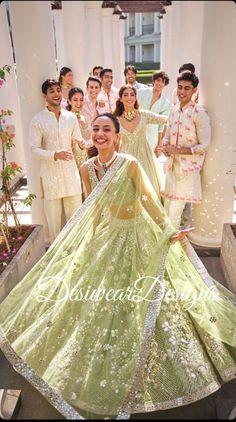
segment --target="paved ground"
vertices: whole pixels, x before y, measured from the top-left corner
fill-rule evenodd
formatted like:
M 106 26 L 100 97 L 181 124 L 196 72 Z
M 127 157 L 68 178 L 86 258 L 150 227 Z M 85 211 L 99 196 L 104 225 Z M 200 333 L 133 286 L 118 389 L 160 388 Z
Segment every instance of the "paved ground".
M 143 415 L 141 414 L 134 414 L 131 419 L 204 419 L 227 419 L 232 407 L 236 405 L 236 379 L 224 385 L 217 392 L 206 398 L 190 405 L 164 411 L 154 412 Z M 22 389 L 22 402 L 18 418 L 19 420 L 28 419 L 64 419 L 36 390 L 21 376 L 15 372 L 2 353 L 0 351 L 0 388 L 15 389 Z M 197 251 L 208 271 L 213 277 L 224 285 L 226 284 L 220 265 L 219 258 L 219 251 L 209 251 L 205 249 L 198 248 Z M 25 209 L 21 211 L 21 223 L 31 223 L 29 210 Z M 23 186 L 16 194 L 15 200 L 18 201 L 27 194 L 27 187 Z M 21 204 L 19 204 L 19 209 L 21 208 Z

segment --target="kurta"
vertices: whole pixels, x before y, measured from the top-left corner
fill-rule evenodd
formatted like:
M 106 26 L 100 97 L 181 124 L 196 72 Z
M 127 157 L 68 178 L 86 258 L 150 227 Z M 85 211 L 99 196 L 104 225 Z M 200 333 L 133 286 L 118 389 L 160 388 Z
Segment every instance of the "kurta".
M 59 160 L 55 161 L 54 156 L 55 152 L 61 150 L 68 150 L 72 151 L 72 143 L 73 139 L 81 140 L 82 138 L 77 118 L 73 113 L 61 108 L 61 113 L 58 121 L 53 112 L 49 111 L 47 107 L 31 119 L 30 128 L 30 141 L 32 152 L 41 159 L 40 175 L 42 183 L 43 195 L 45 199 L 57 199 L 69 196 L 78 195 L 82 193 L 80 176 L 76 165 L 75 158 L 69 161 Z

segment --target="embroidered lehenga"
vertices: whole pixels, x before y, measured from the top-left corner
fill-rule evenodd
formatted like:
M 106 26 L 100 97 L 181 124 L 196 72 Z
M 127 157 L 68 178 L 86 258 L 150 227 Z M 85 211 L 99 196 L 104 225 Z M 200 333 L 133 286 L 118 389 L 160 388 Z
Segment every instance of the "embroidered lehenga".
M 176 231 L 172 227 L 158 198 L 137 160 L 125 154 L 119 154 L 105 175 L 99 183 L 93 165 L 93 158 L 88 161 L 89 174 L 93 191 L 67 224 L 43 257 L 14 289 L 0 306 L 0 346 L 17 371 L 27 378 L 67 419 L 81 419 L 84 411 L 108 417 L 127 419 L 131 413 L 145 412 L 176 407 L 198 400 L 217 390 L 221 384 L 233 378 L 236 370 L 236 317 L 235 296 L 216 282 L 210 277 L 187 241 L 170 245 L 169 238 Z M 211 297 L 211 291 L 215 294 L 215 301 Z
M 166 116 L 161 116 L 154 113 L 150 111 L 142 110 L 140 112 L 141 118 L 134 131 L 129 133 L 121 124 L 121 133 L 122 141 L 120 149 L 120 152 L 129 154 L 135 157 L 139 161 L 152 184 L 153 187 L 158 195 L 160 194 L 160 189 L 162 185 L 161 174 L 162 174 L 158 166 L 157 160 L 152 148 L 148 142 L 147 133 L 147 129 L 149 125 L 153 126 L 156 125 L 156 135 L 158 138 L 158 125 L 163 125 L 166 121 Z

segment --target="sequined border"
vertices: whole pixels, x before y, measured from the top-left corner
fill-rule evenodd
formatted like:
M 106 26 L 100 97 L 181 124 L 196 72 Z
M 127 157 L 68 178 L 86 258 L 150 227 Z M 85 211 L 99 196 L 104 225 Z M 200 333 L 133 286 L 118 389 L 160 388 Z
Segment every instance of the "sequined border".
M 206 285 L 212 290 L 212 286 L 215 290 L 218 290 L 213 278 L 211 277 L 207 271 L 207 270 L 198 256 L 193 247 L 187 238 L 186 237 L 180 241 L 182 247 L 187 256 L 194 267 L 199 274 Z M 231 304 L 236 305 L 236 301 L 235 301 L 231 299 L 227 298 L 225 299 L 231 303 Z
M 0 347 L 4 354 L 17 372 L 21 375 L 43 395 L 53 406 L 56 409 L 67 419 L 75 419 L 84 420 L 84 418 L 71 406 L 54 390 L 40 377 L 36 373 L 33 369 L 28 366 L 16 353 L 11 346 L 9 342 L 0 329 Z

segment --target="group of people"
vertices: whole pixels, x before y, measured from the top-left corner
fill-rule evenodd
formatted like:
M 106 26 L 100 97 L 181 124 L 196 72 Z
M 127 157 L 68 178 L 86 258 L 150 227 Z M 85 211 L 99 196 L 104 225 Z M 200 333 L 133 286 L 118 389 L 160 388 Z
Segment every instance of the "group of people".
M 201 186 L 200 173 L 210 138 L 209 116 L 197 103 L 198 78 L 191 69 L 183 69 L 177 79 L 178 103 L 173 107 L 161 92 L 169 81 L 168 75 L 161 71 L 153 74 L 153 87 L 142 87 L 136 80 L 136 70 L 132 65 L 125 68 L 126 84 L 117 91 L 112 85 L 112 70 L 98 67 L 100 74 L 89 76 L 86 85 L 86 97 L 81 88 L 74 87 L 69 76 L 70 88 L 65 83 L 67 72 L 61 71 L 62 80 L 46 80 L 41 87 L 47 105 L 31 122 L 31 149 L 41 160 L 41 177 L 45 208 L 52 244 L 43 257 L 13 290 L 0 306 L 0 347 L 13 365 L 30 382 L 68 419 L 99 418 L 128 419 L 131 414 L 163 410 L 188 404 L 207 396 L 235 377 L 236 367 L 236 297 L 210 276 L 194 251 L 186 236 L 191 230 L 189 226 L 190 218 L 189 204 L 201 201 Z M 163 188 L 157 158 L 162 152 L 165 156 L 166 182 Z M 61 228 L 61 214 L 63 205 L 68 223 Z M 62 107 L 62 95 L 66 101 Z
M 92 123 L 97 116 L 107 112 L 115 115 L 120 122 L 121 134 L 117 152 L 127 153 L 138 159 L 157 193 L 161 198 L 171 222 L 177 229 L 182 228 L 186 229 L 191 227 L 191 204 L 201 202 L 201 171 L 204 163 L 205 153 L 210 143 L 211 134 L 209 117 L 206 111 L 197 104 L 198 96 L 198 79 L 194 72 L 194 67 L 190 62 L 181 66 L 177 80 L 177 87 L 173 94 L 173 105 L 163 92 L 170 79 L 164 70 L 153 73 L 152 88 L 136 81 L 137 69 L 131 65 L 126 66 L 124 73 L 126 84 L 119 89 L 113 86 L 113 74 L 111 69 L 95 66 L 86 83 L 86 96 L 81 88 L 73 86 L 73 74 L 70 68 L 64 67 L 60 70 L 59 81 L 47 80 L 42 87 L 47 107 L 32 119 L 30 130 L 31 147 L 41 160 L 41 177 L 44 201 L 44 207 L 50 233 L 50 242 L 54 240 L 62 228 L 61 217 L 63 202 L 67 222 L 87 194 L 83 190 L 83 181 L 78 183 L 80 167 L 94 152 L 92 145 Z M 165 156 L 164 175 L 157 159 L 160 155 Z M 51 161 L 46 150 L 50 150 Z M 74 168 L 77 163 L 77 172 Z

